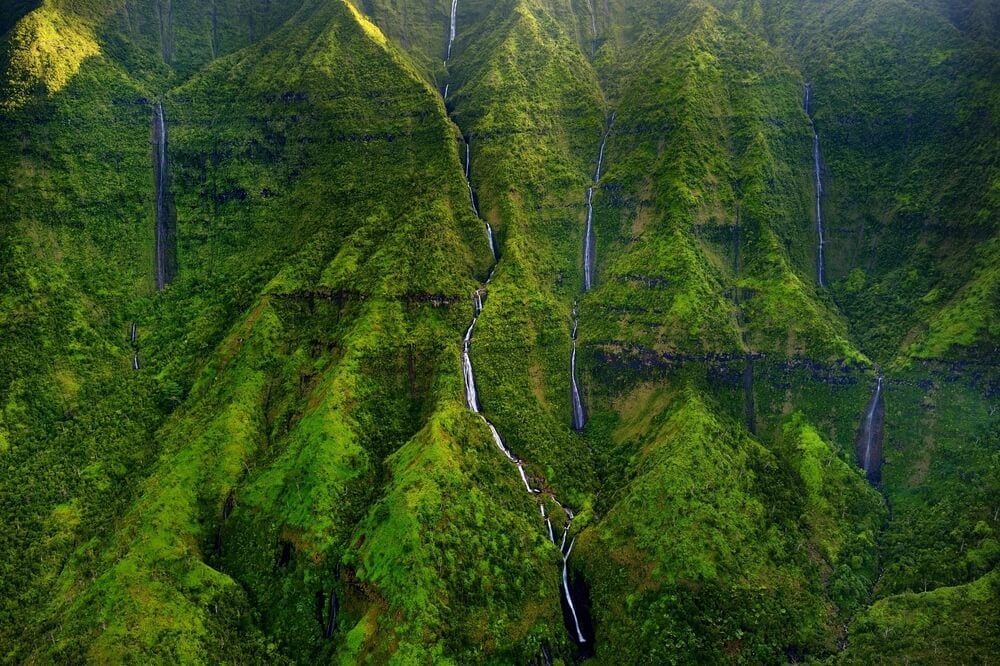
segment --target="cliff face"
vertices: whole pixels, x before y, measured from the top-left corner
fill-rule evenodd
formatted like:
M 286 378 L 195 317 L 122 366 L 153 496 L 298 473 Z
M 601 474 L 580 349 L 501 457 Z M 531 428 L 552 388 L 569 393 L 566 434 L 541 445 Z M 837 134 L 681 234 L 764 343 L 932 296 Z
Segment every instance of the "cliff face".
M 974 609 L 997 604 L 999 325 L 996 12 L 987 3 L 529 0 L 232 2 L 55 0 L 0 3 L 0 212 L 0 550 L 0 653 L 5 661 L 338 661 L 682 663 L 732 661 L 932 659 L 943 644 L 974 659 L 1000 650 L 997 628 Z M 920 638 L 902 629 L 912 620 L 942 629 Z

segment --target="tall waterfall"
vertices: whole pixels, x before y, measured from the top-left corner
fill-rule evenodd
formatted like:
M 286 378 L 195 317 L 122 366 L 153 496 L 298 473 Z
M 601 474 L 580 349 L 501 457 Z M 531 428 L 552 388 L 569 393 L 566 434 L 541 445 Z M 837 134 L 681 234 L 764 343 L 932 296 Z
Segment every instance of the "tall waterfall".
M 810 119 L 810 123 L 813 131 L 813 160 L 815 203 L 815 214 L 817 226 L 818 243 L 817 258 L 817 284 L 821 287 L 826 287 L 825 266 L 825 236 L 822 212 L 822 199 L 823 191 L 822 168 L 819 137 L 812 116 L 812 90 L 811 83 L 805 83 L 804 108 Z
M 479 319 L 477 314 L 473 319 L 468 328 L 463 340 L 462 363 L 463 374 L 465 383 L 465 391 L 466 403 L 469 409 L 475 413 L 479 413 L 479 405 L 470 355 L 472 333 L 477 320 Z
M 153 119 L 153 142 L 154 172 L 156 203 L 155 218 L 156 222 L 155 235 L 155 251 L 156 285 L 158 290 L 162 290 L 174 278 L 175 264 L 175 234 L 172 203 L 169 188 L 169 177 L 167 156 L 168 146 L 166 122 L 162 104 L 158 102 L 155 108 Z
M 596 52 L 597 31 L 596 24 L 596 18 L 593 0 L 586 0 L 587 8 L 590 16 L 591 24 L 592 47 L 591 51 L 592 57 Z
M 597 163 L 592 185 L 588 187 L 586 204 L 587 212 L 584 246 L 584 291 L 589 291 L 592 286 L 592 278 L 594 258 L 593 215 L 593 198 L 594 192 L 600 180 L 606 143 L 615 119 L 616 114 L 612 113 L 601 141 Z
M 572 409 L 572 426 L 574 430 L 581 431 L 585 425 L 585 417 L 577 381 L 576 373 L 577 336 L 578 328 L 577 309 L 574 303 L 572 329 L 571 336 L 572 340 L 571 363 L 571 387 Z
M 457 13 L 457 8 L 458 0 L 452 0 L 451 4 L 449 36 L 447 46 L 446 58 L 445 62 L 447 63 L 450 59 L 453 45 L 456 35 Z
M 857 439 L 856 446 L 859 463 L 870 482 L 876 483 L 880 482 L 884 412 L 884 407 L 882 395 L 884 379 L 880 373 L 876 380 L 875 390 L 869 402 Z
M 581 630 L 580 623 L 570 590 L 568 580 L 568 562 L 575 540 L 575 536 L 563 553 L 562 583 L 564 595 L 572 616 L 576 632 L 578 642 L 585 643 L 586 639 Z
M 602 136 L 592 185 L 588 187 L 586 205 L 587 210 L 583 257 L 584 269 L 584 292 L 589 291 L 593 285 L 594 245 L 593 222 L 593 199 L 595 190 L 601 178 L 607 139 L 611 132 L 615 119 L 615 115 L 613 111 L 608 119 L 607 124 Z M 573 314 L 571 364 L 571 381 L 572 425 L 573 429 L 579 431 L 584 428 L 586 420 L 576 376 L 576 364 L 578 323 L 576 306 L 574 303 Z

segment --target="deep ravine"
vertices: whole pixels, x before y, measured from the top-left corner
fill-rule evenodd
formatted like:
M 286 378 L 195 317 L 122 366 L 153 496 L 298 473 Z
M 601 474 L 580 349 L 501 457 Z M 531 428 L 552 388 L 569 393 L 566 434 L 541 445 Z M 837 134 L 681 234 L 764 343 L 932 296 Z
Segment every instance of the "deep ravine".
M 822 166 L 819 137 L 813 120 L 812 101 L 812 84 L 806 82 L 804 96 L 804 110 L 809 118 L 813 136 L 813 168 L 815 195 L 815 213 L 817 228 L 818 247 L 817 252 L 817 284 L 821 287 L 826 287 L 825 264 L 825 235 L 822 212 L 823 181 L 822 176 Z
M 884 404 L 883 393 L 884 377 L 880 372 L 876 379 L 875 389 L 866 409 L 856 441 L 856 451 L 858 463 L 864 471 L 867 479 L 876 486 L 880 481 L 881 475 L 882 446 L 884 429 Z
M 472 296 L 473 316 L 463 338 L 461 358 L 466 407 L 477 415 L 490 433 L 494 443 L 510 464 L 514 466 L 526 491 L 537 499 L 548 537 L 552 543 L 558 547 L 562 558 L 561 577 L 561 602 L 564 608 L 564 618 L 572 641 L 581 648 L 582 653 L 589 654 L 592 649 L 584 627 L 591 627 L 589 618 L 581 617 L 582 611 L 579 598 L 575 598 L 570 582 L 569 559 L 576 538 L 569 536 L 575 514 L 572 509 L 562 504 L 552 493 L 533 486 L 524 461 L 509 449 L 495 425 L 484 416 L 475 381 L 475 375 L 471 355 L 473 336 L 477 322 L 483 311 L 486 297 L 500 258 L 491 225 L 481 218 L 470 177 L 471 171 L 471 148 L 469 138 L 464 138 L 465 158 L 464 170 L 472 212 L 484 223 L 494 263 L 483 287 L 476 289 Z M 556 545 L 556 538 L 550 517 L 546 510 L 546 502 L 550 502 L 564 512 L 566 518 L 560 542 Z M 456 28 L 457 0 L 452 0 L 448 43 L 445 66 L 450 59 Z M 605 135 L 601 148 L 595 180 L 599 178 Z M 450 84 L 446 84 L 442 96 L 446 98 Z M 539 478 L 542 487 L 549 487 L 544 478 Z M 547 657 L 547 650 L 543 645 L 542 656 Z M 588 210 L 592 193 L 588 197 Z

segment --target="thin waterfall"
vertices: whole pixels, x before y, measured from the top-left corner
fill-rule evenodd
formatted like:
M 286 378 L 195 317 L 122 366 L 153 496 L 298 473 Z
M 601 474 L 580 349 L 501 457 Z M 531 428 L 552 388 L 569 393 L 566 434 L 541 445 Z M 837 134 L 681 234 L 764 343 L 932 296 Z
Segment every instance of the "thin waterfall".
M 859 462 L 869 481 L 876 484 L 880 481 L 884 412 L 884 406 L 882 397 L 884 378 L 880 372 L 876 379 L 875 389 L 867 407 L 858 436 L 856 447 Z
M 817 258 L 817 282 L 820 287 L 826 287 L 825 266 L 825 235 L 822 212 L 823 181 L 822 176 L 822 167 L 819 136 L 813 120 L 812 107 L 812 88 L 811 83 L 806 83 L 804 95 L 804 109 L 810 120 L 810 124 L 813 132 L 813 160 L 815 203 L 815 214 L 817 226 L 818 243 Z
M 570 554 L 575 543 L 575 537 L 570 543 L 568 549 L 566 549 L 563 555 L 562 582 L 563 592 L 573 619 L 578 641 L 580 643 L 586 643 L 586 639 L 582 633 L 579 620 L 569 587 L 568 580 L 568 562 Z
M 593 222 L 593 199 L 595 190 L 601 179 L 603 163 L 607 140 L 611 132 L 615 119 L 615 113 L 611 112 L 601 140 L 597 162 L 593 178 L 593 183 L 587 190 L 586 208 L 587 212 L 584 245 L 584 292 L 589 291 L 593 284 L 594 247 Z M 573 311 L 571 365 L 571 382 L 572 426 L 574 430 L 580 431 L 584 428 L 586 420 L 578 385 L 576 374 L 577 339 L 578 325 L 576 304 L 574 304 Z
M 544 502 L 548 499 L 564 510 L 567 519 L 564 526 L 562 543 L 559 547 L 563 560 L 561 595 L 570 611 L 572 626 L 571 638 L 581 645 L 587 642 L 569 585 L 568 568 L 569 557 L 575 538 L 566 549 L 565 542 L 574 518 L 574 512 L 563 505 L 549 492 L 533 487 L 526 468 L 526 463 L 508 448 L 496 427 L 483 414 L 475 382 L 475 375 L 471 358 L 472 342 L 476 324 L 483 311 L 485 288 L 475 290 L 473 297 L 473 316 L 463 338 L 461 358 L 466 405 L 470 411 L 478 415 L 489 431 L 496 446 L 517 469 L 519 477 L 527 492 L 539 498 L 540 513 L 545 523 L 550 542 L 555 543 L 554 530 L 550 519 L 545 510 Z M 465 138 L 465 160 L 464 171 L 471 207 L 477 218 L 481 218 L 471 180 L 471 148 L 469 138 Z M 485 283 L 485 287 L 490 285 L 499 260 L 499 256 L 491 224 L 483 219 L 490 248 L 494 258 L 494 264 Z M 452 0 L 447 58 L 450 58 L 456 30 L 457 0 Z M 606 137 L 606 133 L 601 144 L 594 181 L 599 181 Z M 588 231 L 590 225 L 592 209 L 592 187 L 588 199 Z M 572 360 L 574 390 L 577 394 L 575 380 L 575 341 Z M 443 94 L 446 98 L 450 85 L 446 84 Z M 577 328 L 574 321 L 574 342 Z M 582 404 L 580 410 L 582 420 Z
M 596 18 L 593 0 L 586 0 L 586 4 L 590 15 L 591 22 L 592 44 L 592 57 L 596 52 L 597 31 L 596 24 Z
M 457 8 L 458 0 L 452 0 L 450 15 L 450 25 L 445 64 L 450 60 L 453 45 L 456 35 L 457 13 Z
M 541 491 L 532 487 L 529 482 L 524 469 L 524 462 L 518 462 L 517 467 L 521 478 L 526 488 L 529 493 L 537 494 L 541 492 Z
M 474 213 L 476 217 L 480 217 L 480 213 L 477 204 L 474 191 L 471 182 L 471 139 L 465 138 L 465 177 L 471 205 Z M 484 222 L 490 249 L 496 261 L 499 257 L 492 228 L 488 221 L 483 220 Z
M 483 417 L 483 421 L 487 426 L 495 443 L 500 451 L 512 462 L 516 463 L 520 462 L 505 445 L 495 426 Z
M 169 188 L 169 177 L 167 156 L 168 150 L 168 140 L 165 116 L 162 105 L 159 101 L 155 108 L 153 119 L 153 141 L 156 206 L 155 215 L 156 221 L 155 242 L 156 285 L 158 290 L 162 290 L 174 278 L 175 261 L 173 208 Z
M 589 291 L 592 286 L 592 277 L 594 258 L 593 215 L 593 197 L 595 189 L 600 181 L 606 142 L 611 131 L 616 115 L 612 113 L 601 141 L 597 163 L 592 185 L 587 190 L 587 198 L 586 205 L 587 211 L 584 250 L 584 291 Z
M 328 639 L 333 637 L 334 632 L 336 628 L 336 623 L 338 615 L 339 606 L 338 599 L 335 588 L 330 591 L 328 610 L 328 619 L 324 631 L 324 637 Z
M 587 211 L 584 252 L 584 291 L 589 291 L 592 285 L 593 245 L 592 227 L 593 207 L 593 185 L 587 188 L 587 199 L 586 203 Z
M 585 425 L 585 417 L 581 398 L 578 386 L 576 374 L 577 338 L 578 328 L 577 307 L 574 303 L 573 312 L 573 319 L 571 336 L 572 340 L 571 363 L 571 387 L 572 409 L 572 426 L 574 430 L 581 431 Z
M 508 460 L 516 466 L 519 477 L 528 493 L 544 498 L 542 490 L 533 486 L 526 470 L 526 463 L 507 447 L 497 429 L 482 413 L 475 384 L 473 367 L 471 359 L 471 347 L 476 323 L 483 310 L 482 291 L 477 289 L 473 297 L 473 317 L 463 338 L 462 365 L 465 384 L 466 405 L 472 412 L 477 414 L 488 429 L 495 444 Z M 562 579 L 562 597 L 568 607 L 576 642 L 583 644 L 587 642 L 571 592 L 568 579 L 569 558 L 575 539 L 571 540 L 568 549 L 565 543 L 574 518 L 574 511 L 563 506 L 567 519 L 563 529 L 562 542 L 558 545 L 563 558 Z M 540 510 L 550 541 L 555 543 L 554 532 L 551 521 L 546 513 L 543 498 Z M 563 505 L 554 496 L 548 497 L 559 506 Z M 493 279 L 491 271 L 487 284 Z
M 140 366 L 138 352 L 138 346 L 137 325 L 135 321 L 130 323 L 128 336 L 130 345 L 133 351 L 132 368 L 135 371 L 139 370 Z
M 463 340 L 462 363 L 463 373 L 465 384 L 465 391 L 466 403 L 469 409 L 475 413 L 479 413 L 479 406 L 473 371 L 470 356 L 471 339 L 473 330 L 479 315 L 476 315 L 470 324 Z

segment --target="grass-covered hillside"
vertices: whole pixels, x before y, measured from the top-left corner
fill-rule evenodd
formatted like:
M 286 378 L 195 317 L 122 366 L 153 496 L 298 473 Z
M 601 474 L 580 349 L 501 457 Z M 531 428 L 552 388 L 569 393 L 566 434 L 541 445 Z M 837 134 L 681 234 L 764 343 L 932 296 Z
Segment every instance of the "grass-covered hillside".
M 1000 174 L 997 164 L 1000 11 L 988 0 L 431 0 L 211 0 L 0 0 L 0 663 L 602 663 L 990 663 L 1000 649 Z M 584 426 L 574 428 L 574 381 Z

